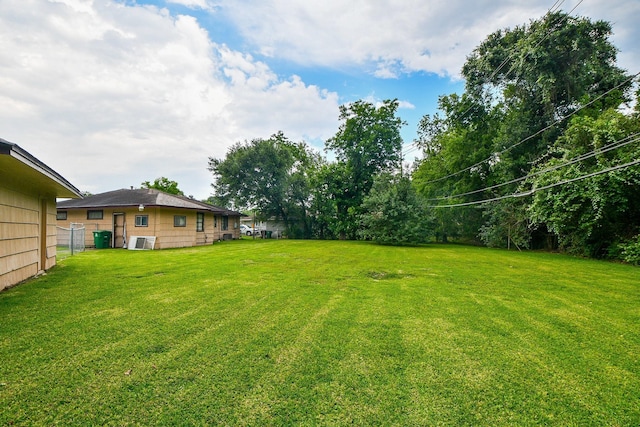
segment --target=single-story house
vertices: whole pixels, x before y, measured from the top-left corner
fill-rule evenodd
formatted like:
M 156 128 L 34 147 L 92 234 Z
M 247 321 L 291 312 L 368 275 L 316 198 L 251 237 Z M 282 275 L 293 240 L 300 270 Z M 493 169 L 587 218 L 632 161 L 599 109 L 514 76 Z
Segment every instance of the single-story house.
M 0 290 L 14 285 L 51 268 L 56 264 L 56 198 L 82 198 L 79 190 L 51 168 L 14 143 L 0 139 Z
M 241 213 L 207 204 L 187 197 L 170 194 L 154 189 L 121 189 L 85 197 L 80 200 L 68 200 L 57 202 L 57 224 L 62 227 L 71 228 L 72 223 L 83 223 L 86 230 L 85 243 L 87 247 L 95 246 L 94 231 L 111 231 L 111 236 L 108 247 L 134 249 L 139 237 L 153 238 L 153 249 L 161 249 L 211 244 L 216 241 L 240 238 L 240 223 Z

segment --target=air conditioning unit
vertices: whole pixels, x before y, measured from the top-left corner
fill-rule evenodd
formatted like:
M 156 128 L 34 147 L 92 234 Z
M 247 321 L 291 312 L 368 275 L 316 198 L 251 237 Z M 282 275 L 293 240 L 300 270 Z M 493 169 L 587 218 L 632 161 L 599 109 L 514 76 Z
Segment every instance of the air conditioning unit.
M 128 250 L 153 250 L 155 245 L 156 236 L 129 236 Z

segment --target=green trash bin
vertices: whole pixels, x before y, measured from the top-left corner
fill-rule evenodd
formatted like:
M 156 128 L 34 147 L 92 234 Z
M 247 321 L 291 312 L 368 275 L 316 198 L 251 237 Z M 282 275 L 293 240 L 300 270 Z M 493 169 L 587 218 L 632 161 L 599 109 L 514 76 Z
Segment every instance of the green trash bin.
M 93 231 L 94 238 L 94 242 L 96 249 L 110 248 L 111 238 L 111 231 L 103 230 Z
M 267 239 L 271 239 L 272 237 L 272 231 L 268 231 L 270 230 L 266 231 L 266 237 Z

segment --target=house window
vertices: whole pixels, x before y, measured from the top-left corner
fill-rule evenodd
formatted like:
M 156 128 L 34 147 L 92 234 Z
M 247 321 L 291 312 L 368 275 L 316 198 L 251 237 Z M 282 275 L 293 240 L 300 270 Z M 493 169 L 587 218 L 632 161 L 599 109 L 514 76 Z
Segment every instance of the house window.
M 87 219 L 99 220 L 103 219 L 103 211 L 101 210 L 88 210 L 87 213 Z
M 174 227 L 186 227 L 186 216 L 182 215 L 174 215 Z
M 222 230 L 228 230 L 228 217 L 224 216 L 226 217 L 222 217 Z
M 67 220 L 67 211 L 57 211 L 56 218 L 58 220 Z
M 136 215 L 135 218 L 135 226 L 138 227 L 148 227 L 148 215 Z
M 196 231 L 201 232 L 205 231 L 204 230 L 204 213 L 198 212 L 197 214 Z
M 218 217 L 214 215 L 214 228 L 217 228 L 218 224 Z

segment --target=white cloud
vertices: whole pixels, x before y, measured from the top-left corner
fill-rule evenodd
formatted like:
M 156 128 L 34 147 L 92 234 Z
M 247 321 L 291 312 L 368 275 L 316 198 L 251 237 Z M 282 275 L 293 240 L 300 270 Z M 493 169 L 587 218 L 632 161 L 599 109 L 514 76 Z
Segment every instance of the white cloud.
M 416 107 L 411 102 L 407 101 L 400 100 L 399 103 L 399 109 L 405 109 L 414 110 Z
M 618 0 L 610 2 L 584 2 L 576 11 L 582 15 L 595 20 L 602 20 L 610 22 L 613 28 L 612 42 L 620 51 L 618 55 L 618 64 L 632 74 L 640 72 L 640 46 L 638 42 L 640 38 L 640 2 L 636 0 Z
M 167 3 L 179 4 L 191 8 L 198 8 L 206 10 L 209 9 L 213 9 L 214 7 L 211 1 L 205 0 L 167 0 Z
M 233 51 L 223 46 L 218 50 L 221 60 L 221 68 L 230 81 L 230 89 L 234 94 L 234 100 L 227 106 L 237 129 L 243 129 L 248 138 L 265 137 L 281 130 L 289 137 L 295 140 L 305 139 L 312 141 L 324 140 L 330 136 L 328 129 L 336 129 L 338 100 L 338 95 L 311 85 L 305 85 L 297 75 L 287 80 L 281 80 L 263 63 L 255 60 L 249 55 Z M 265 129 L 270 130 L 268 135 L 263 134 Z M 287 128 L 294 129 L 290 133 Z
M 183 190 L 199 197 L 207 197 L 211 178 L 206 169 L 208 156 L 222 157 L 233 142 L 267 136 L 281 130 L 291 139 L 321 143 L 338 129 L 338 94 L 308 83 L 295 75 L 279 75 L 266 63 L 249 54 L 232 49 L 219 40 L 214 42 L 193 16 L 172 16 L 168 9 L 123 0 L 0 0 L 0 137 L 20 144 L 83 190 L 98 192 L 136 185 L 163 175 L 178 182 Z M 424 71 L 455 78 L 467 55 L 493 30 L 523 24 L 546 13 L 550 1 L 520 2 L 509 0 L 470 2 L 459 0 L 365 0 L 316 2 L 292 0 L 168 0 L 193 9 L 209 11 L 234 22 L 247 42 L 254 46 L 253 52 L 311 67 L 363 69 L 380 78 L 400 78 L 405 72 Z M 574 13 L 612 22 L 614 29 L 613 41 L 620 50 L 620 65 L 633 73 L 640 71 L 637 41 L 640 37 L 640 1 L 619 0 L 612 2 L 583 2 Z M 406 113 L 416 109 L 412 101 L 402 100 L 400 106 Z M 568 11 L 580 0 L 571 0 L 562 7 Z
M 265 64 L 212 42 L 194 18 L 186 16 L 172 17 L 167 10 L 149 6 L 130 6 L 107 0 L 67 0 L 60 2 L 41 0 L 2 0 L 0 8 L 0 137 L 17 143 L 59 172 L 82 190 L 100 192 L 133 185 L 162 176 L 178 181 L 183 190 L 200 198 L 209 196 L 211 176 L 206 170 L 208 156 L 222 157 L 233 142 L 254 137 L 266 137 L 279 129 L 292 139 L 301 139 L 307 135 L 322 138 L 337 126 L 337 96 L 306 85 L 294 76 L 283 80 L 274 75 Z
M 225 4 L 224 8 L 246 38 L 252 42 L 262 54 L 284 58 L 306 65 L 311 64 L 336 67 L 371 64 L 373 75 L 384 78 L 394 78 L 403 72 L 424 71 L 455 78 L 469 53 L 491 33 L 499 29 L 525 24 L 544 15 L 551 6 L 551 2 L 539 0 L 534 2 L 518 2 L 510 0 L 471 2 L 463 0 L 434 1 L 414 0 L 383 0 L 379 1 L 357 0 L 346 2 L 339 0 L 325 0 L 321 2 L 307 2 L 292 0 L 242 0 Z M 637 0 L 619 0 L 612 2 L 585 2 L 575 9 L 574 14 L 583 14 L 595 20 L 603 19 L 612 22 L 616 33 L 612 41 L 622 50 L 620 61 L 623 67 L 637 70 L 640 63 L 637 45 L 640 34 L 638 27 L 640 4 Z M 571 11 L 579 0 L 563 2 L 562 10 Z

